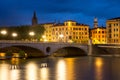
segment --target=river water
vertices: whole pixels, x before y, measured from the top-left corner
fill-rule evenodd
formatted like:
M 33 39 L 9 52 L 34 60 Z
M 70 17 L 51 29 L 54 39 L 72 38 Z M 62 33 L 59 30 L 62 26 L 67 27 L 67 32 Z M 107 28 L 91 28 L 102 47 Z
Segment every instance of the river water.
M 66 58 L 59 57 L 55 58 L 51 58 L 33 59 L 20 59 L 14 58 L 10 60 L 0 60 L 0 80 L 120 80 L 120 57 L 82 57 Z

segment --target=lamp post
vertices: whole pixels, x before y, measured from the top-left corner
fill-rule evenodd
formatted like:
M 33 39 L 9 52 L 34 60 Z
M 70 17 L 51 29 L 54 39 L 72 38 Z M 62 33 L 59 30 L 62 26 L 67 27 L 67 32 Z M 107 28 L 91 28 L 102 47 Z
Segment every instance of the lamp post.
M 7 38 L 4 36 L 8 33 L 7 32 L 6 30 L 1 30 L 0 33 L 2 34 L 1 38 L 3 39 Z
M 43 38 L 43 42 L 47 42 L 46 36 L 44 35 L 41 37 Z
M 29 35 L 32 37 L 36 34 L 32 31 L 28 33 L 30 34 Z M 32 38 L 31 41 L 34 41 Z
M 2 30 L 0 33 L 3 35 L 6 35 L 7 33 L 7 31 L 6 30 Z
M 13 34 L 12 32 L 12 35 L 13 39 L 18 36 L 18 34 L 14 32 Z
M 62 42 L 62 38 L 65 36 L 62 34 L 60 34 L 59 37 L 60 38 L 60 42 Z

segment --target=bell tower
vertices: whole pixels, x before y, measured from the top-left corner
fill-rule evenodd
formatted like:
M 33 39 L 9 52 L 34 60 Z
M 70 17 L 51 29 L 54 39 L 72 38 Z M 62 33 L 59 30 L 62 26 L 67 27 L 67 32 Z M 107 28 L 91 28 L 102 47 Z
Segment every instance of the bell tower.
M 97 28 L 98 26 L 98 21 L 96 17 L 94 19 L 94 28 Z
M 32 26 L 39 24 L 38 23 L 38 21 L 36 15 L 36 13 L 35 10 L 32 18 Z

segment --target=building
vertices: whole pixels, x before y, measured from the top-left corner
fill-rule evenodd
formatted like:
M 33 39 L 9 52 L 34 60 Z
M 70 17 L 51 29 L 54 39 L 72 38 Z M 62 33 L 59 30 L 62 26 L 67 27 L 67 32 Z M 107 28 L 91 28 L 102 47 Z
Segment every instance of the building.
M 46 24 L 42 24 L 45 29 L 44 34 L 43 33 L 41 41 L 48 42 L 52 42 L 52 28 L 54 25 L 54 23 L 44 23 Z
M 91 37 L 93 45 L 94 44 L 106 44 L 106 28 L 104 27 L 98 27 L 98 23 L 97 18 L 94 18 L 94 28 L 90 30 Z
M 106 44 L 106 28 L 104 27 L 99 27 L 91 29 L 91 34 L 92 36 L 91 35 L 92 43 L 95 44 Z
M 52 27 L 52 41 L 55 42 L 68 42 L 83 43 L 88 43 L 89 37 L 89 26 L 85 24 L 79 24 L 76 22 L 71 20 L 67 20 L 69 21 L 66 21 L 62 24 L 57 24 L 53 26 Z
M 34 26 L 38 24 L 37 15 L 36 17 L 36 13 L 35 10 L 32 18 L 32 26 Z
M 116 44 L 120 43 L 120 17 L 116 17 L 116 18 L 109 19 L 106 21 L 107 31 L 107 43 L 111 44 L 112 43 L 116 43 Z

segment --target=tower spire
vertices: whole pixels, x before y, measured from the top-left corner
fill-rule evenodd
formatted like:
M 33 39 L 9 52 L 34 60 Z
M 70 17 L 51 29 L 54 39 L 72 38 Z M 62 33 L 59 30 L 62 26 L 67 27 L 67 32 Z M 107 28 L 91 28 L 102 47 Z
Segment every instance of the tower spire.
M 37 15 L 36 17 L 36 12 L 34 11 L 32 19 L 32 24 L 33 26 L 38 24 Z
M 94 21 L 94 28 L 97 28 L 98 26 L 98 20 L 95 16 Z

